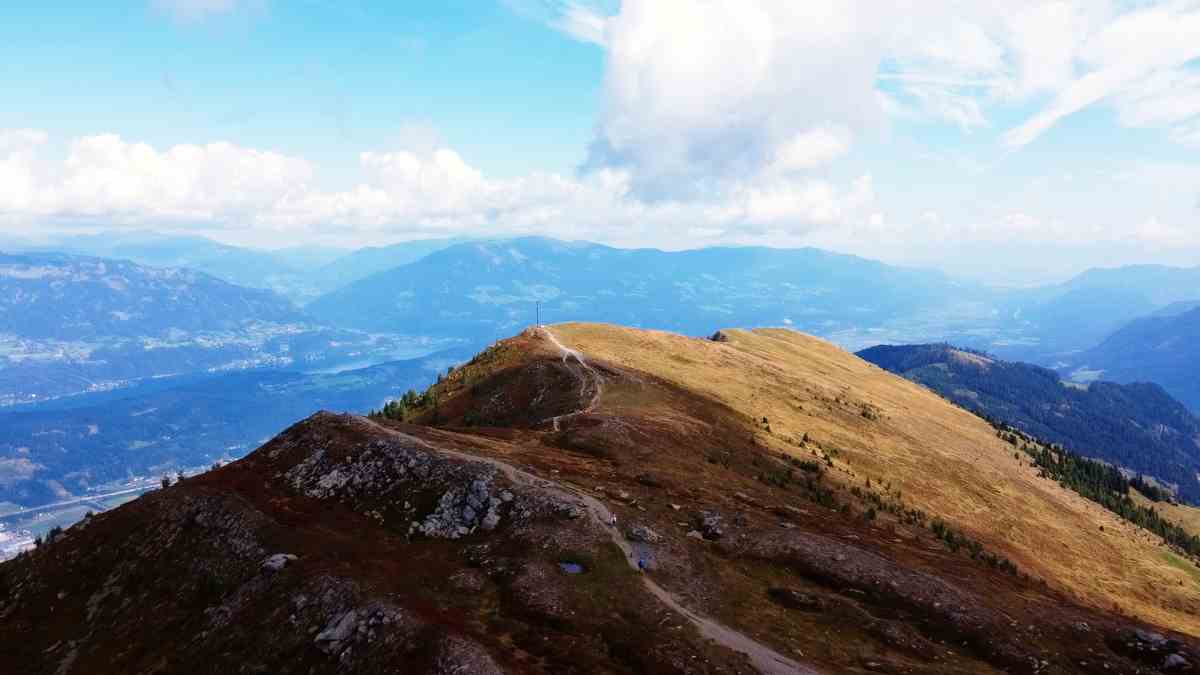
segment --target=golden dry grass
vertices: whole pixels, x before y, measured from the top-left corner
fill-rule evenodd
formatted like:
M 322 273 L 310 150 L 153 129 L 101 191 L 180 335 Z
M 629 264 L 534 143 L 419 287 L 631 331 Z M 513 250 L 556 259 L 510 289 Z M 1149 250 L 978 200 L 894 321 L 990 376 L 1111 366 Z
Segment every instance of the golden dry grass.
M 1135 490 L 1130 490 L 1130 496 L 1139 505 L 1152 507 L 1158 511 L 1161 516 L 1170 521 L 1178 524 L 1191 535 L 1200 535 L 1200 508 L 1192 506 L 1162 502 L 1152 502 Z
M 792 442 L 806 433 L 826 449 L 838 448 L 836 478 L 851 483 L 881 479 L 902 491 L 904 502 L 943 519 L 1016 562 L 1021 569 L 1106 612 L 1116 606 L 1130 615 L 1200 636 L 1200 586 L 1191 581 L 1199 572 L 1192 563 L 1170 558 L 1158 538 L 1123 521 L 1101 507 L 1039 476 L 1023 455 L 1019 459 L 987 423 L 920 386 L 886 372 L 822 340 L 788 330 L 725 331 L 730 341 L 719 343 L 666 333 L 592 324 L 563 324 L 551 328 L 563 343 L 591 358 L 646 372 L 723 402 L 753 420 L 768 419 L 771 431 L 760 430 L 759 441 L 779 451 L 803 452 Z

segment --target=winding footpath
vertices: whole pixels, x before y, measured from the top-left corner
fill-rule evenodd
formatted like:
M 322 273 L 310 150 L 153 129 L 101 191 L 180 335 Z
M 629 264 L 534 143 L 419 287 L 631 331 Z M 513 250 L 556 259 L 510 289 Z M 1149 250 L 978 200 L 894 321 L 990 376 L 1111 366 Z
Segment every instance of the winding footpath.
M 625 539 L 618 528 L 611 526 L 613 514 L 603 502 L 573 486 L 548 480 L 500 460 L 434 446 L 420 439 L 386 427 L 366 418 L 360 418 L 373 427 L 385 433 L 402 438 L 437 453 L 470 462 L 482 462 L 499 470 L 513 485 L 533 487 L 551 493 L 585 508 L 590 517 L 622 552 L 631 568 L 637 570 L 637 555 L 630 542 Z M 754 667 L 764 675 L 818 675 L 818 671 L 803 665 L 735 630 L 684 607 L 677 597 L 652 580 L 648 574 L 642 574 L 641 578 L 646 589 L 668 607 L 691 622 L 705 638 L 731 650 L 746 654 Z M 574 358 L 589 376 L 594 392 L 587 407 L 573 413 L 554 418 L 556 431 L 559 419 L 590 412 L 598 406 L 602 390 L 603 378 L 577 351 L 566 347 L 545 327 L 537 330 L 562 352 L 564 361 Z M 588 384 L 584 383 L 581 393 L 585 393 Z
M 556 416 L 550 419 L 554 431 L 559 431 L 561 421 L 567 419 L 594 411 L 598 407 L 603 387 L 603 377 L 595 368 L 590 365 L 578 351 L 564 346 L 548 328 L 540 327 L 535 329 L 537 335 L 544 337 L 560 351 L 563 363 L 568 365 L 573 358 L 583 371 L 579 374 L 580 386 L 580 399 L 589 401 L 585 407 L 572 413 Z M 591 392 L 589 397 L 589 387 Z

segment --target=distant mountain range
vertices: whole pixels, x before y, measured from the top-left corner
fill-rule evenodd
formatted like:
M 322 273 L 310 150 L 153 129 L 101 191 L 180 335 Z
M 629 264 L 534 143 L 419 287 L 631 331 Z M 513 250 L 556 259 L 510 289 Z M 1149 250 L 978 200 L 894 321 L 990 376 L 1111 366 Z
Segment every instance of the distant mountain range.
M 149 267 L 130 262 L 51 253 L 32 253 L 16 255 L 0 254 L 0 406 L 124 386 L 136 379 L 211 370 L 275 367 L 316 370 L 356 361 L 379 362 L 430 351 L 437 346 L 399 336 L 376 336 L 322 326 L 297 310 L 293 304 L 270 291 L 240 287 L 193 270 Z
M 999 303 L 1008 326 L 1024 338 L 1007 345 L 1004 341 L 995 344 L 979 343 L 974 345 L 1010 358 L 1050 364 L 1062 362 L 1077 363 L 1081 352 L 1096 345 L 1130 321 L 1160 311 L 1177 311 L 1188 304 L 1200 301 L 1200 267 L 1184 268 L 1150 265 L 1134 265 L 1125 267 L 1088 270 L 1064 283 L 1010 292 Z
M 1200 306 L 1187 310 L 1188 302 L 1170 306 L 1183 312 L 1170 311 L 1135 320 L 1114 333 L 1100 344 L 1082 354 L 1078 360 L 1089 369 L 1097 370 L 1102 377 L 1122 382 L 1151 381 L 1161 385 L 1194 410 L 1200 411 Z
M 924 385 L 964 407 L 1013 426 L 1036 437 L 1061 444 L 1081 454 L 1106 461 L 1178 486 L 1180 496 L 1194 503 L 1200 501 L 1200 421 L 1157 384 L 1119 384 L 1098 381 L 1086 386 L 1063 383 L 1056 372 L 1025 363 L 1008 362 L 980 353 L 962 350 L 943 344 L 901 346 L 880 346 L 858 352 L 858 356 L 883 368 Z
M 233 246 L 197 236 L 160 234 L 152 232 L 133 232 L 74 236 L 60 240 L 37 244 L 19 240 L 0 240 L 0 249 L 31 252 L 57 252 L 130 261 L 151 267 L 186 268 L 202 272 L 237 285 L 273 290 L 299 304 L 375 273 L 415 261 L 431 252 L 444 248 L 463 239 L 418 240 L 381 247 L 369 247 L 352 251 L 335 247 L 299 246 L 270 250 Z
M 410 241 L 381 247 L 368 247 L 356 250 L 329 262 L 313 272 L 319 286 L 327 291 L 333 291 L 373 275 L 418 261 L 425 256 L 466 240 L 461 238 Z
M 594 244 L 537 239 L 474 241 L 461 238 L 418 240 L 349 251 L 332 247 L 304 246 L 267 250 L 230 246 L 201 237 L 140 232 L 116 232 L 65 238 L 36 244 L 14 238 L 0 240 L 8 250 L 44 250 L 128 260 L 149 266 L 190 268 L 241 286 L 274 290 L 299 305 L 314 304 L 317 315 L 351 326 L 394 331 L 399 320 L 415 326 L 401 307 L 412 303 L 404 296 L 387 299 L 388 284 L 400 284 L 399 292 L 450 300 L 456 287 L 477 298 L 425 313 L 420 322 L 432 334 L 450 334 L 463 329 L 464 312 L 491 306 L 472 322 L 471 332 L 496 337 L 514 325 L 508 317 L 525 313 L 518 307 L 541 299 L 549 312 L 580 319 L 622 319 L 645 326 L 707 326 L 706 316 L 735 325 L 793 325 L 856 348 L 883 341 L 908 342 L 948 340 L 1015 359 L 1056 366 L 1079 365 L 1079 356 L 1131 321 L 1157 312 L 1179 312 L 1200 303 L 1200 269 L 1147 265 L 1088 270 L 1066 282 L 1028 289 L 1007 290 L 954 281 L 935 272 L 908 269 L 813 249 L 717 248 L 678 252 L 615 249 Z M 529 259 L 498 264 L 505 249 L 515 250 Z M 448 251 L 446 255 L 425 262 L 427 255 Z M 477 279 L 463 271 L 477 269 Z M 912 291 L 911 302 L 899 296 Z M 592 307 L 598 314 L 575 310 Z M 364 305 L 345 307 L 347 300 Z
M 707 333 L 722 325 L 786 325 L 821 334 L 863 327 L 939 309 L 951 299 L 982 290 L 955 282 L 936 272 L 894 267 L 873 261 L 813 249 L 717 248 L 675 252 L 618 249 L 590 243 L 570 243 L 539 238 L 462 243 L 431 254 L 415 262 L 367 277 L 308 305 L 306 310 L 327 323 L 369 330 L 492 340 L 534 322 L 538 302 L 545 321 L 590 320 L 672 330 L 692 334 Z
M 181 332 L 240 330 L 245 322 L 296 323 L 306 318 L 287 301 L 268 291 L 241 287 L 192 270 L 176 268 L 152 268 L 125 261 L 48 253 L 44 254 L 0 255 L 0 331 L 25 338 L 71 341 L 111 336 L 161 336 Z

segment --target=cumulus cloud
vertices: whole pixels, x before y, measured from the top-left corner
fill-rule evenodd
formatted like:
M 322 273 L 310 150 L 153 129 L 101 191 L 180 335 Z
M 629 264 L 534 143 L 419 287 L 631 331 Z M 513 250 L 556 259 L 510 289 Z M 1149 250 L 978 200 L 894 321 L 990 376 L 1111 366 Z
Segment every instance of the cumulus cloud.
M 654 199 L 706 193 L 769 168 L 782 156 L 793 154 L 799 137 L 805 144 L 838 127 L 852 133 L 881 117 L 873 83 L 881 52 L 875 37 L 880 28 L 877 14 L 853 3 L 658 0 L 629 0 L 604 23 L 607 66 L 599 131 L 585 168 L 619 167 L 630 171 L 638 194 Z M 839 151 L 810 156 L 827 161 L 843 152 Z M 844 145 L 849 134 L 840 131 L 837 143 Z
M 793 137 L 774 160 L 773 169 L 722 184 L 721 189 L 701 198 L 646 200 L 637 196 L 629 170 L 602 169 L 579 176 L 540 171 L 509 178 L 489 177 L 449 147 L 428 147 L 429 135 L 401 150 L 363 152 L 358 158 L 362 180 L 346 190 L 323 190 L 317 170 L 302 158 L 220 142 L 159 148 L 106 133 L 74 140 L 60 159 L 41 151 L 45 134 L 24 132 L 0 134 L 0 141 L 18 147 L 12 139 L 22 138 L 21 150 L 0 156 L 0 210 L 26 221 L 91 225 L 149 225 L 214 229 L 239 227 L 301 235 L 337 231 L 357 236 L 443 233 L 488 235 L 533 233 L 570 238 L 588 238 L 620 243 L 678 243 L 672 233 L 687 227 L 734 238 L 771 232 L 796 237 L 823 227 L 838 227 L 870 216 L 874 194 L 869 176 L 845 184 L 804 176 L 803 169 L 845 151 L 844 131 L 822 128 Z
M 601 45 L 607 56 L 605 104 L 587 168 L 620 166 L 632 170 L 636 187 L 648 195 L 710 188 L 712 180 L 759 170 L 796 134 L 841 124 L 861 138 L 887 115 L 942 121 L 969 132 L 990 127 L 989 111 L 996 106 L 1024 106 L 1026 118 L 1003 134 L 1003 144 L 1014 148 L 1026 145 L 1070 115 L 1095 104 L 1114 104 L 1123 119 L 1137 126 L 1166 126 L 1170 137 L 1189 143 L 1194 136 L 1194 73 L 1186 64 L 1200 57 L 1200 4 L 1193 0 L 1168 0 L 1128 3 L 1117 0 L 1015 0 L 1005 3 L 964 3 L 948 0 L 914 3 L 897 0 L 624 0 L 618 9 L 580 1 L 540 3 L 547 23 L 582 41 Z M 1176 119 L 1155 119 L 1151 111 L 1169 110 Z M 1186 80 L 1186 93 L 1168 86 Z
M 303 191 L 312 174 L 312 168 L 306 161 L 271 152 L 249 149 L 223 142 L 200 145 L 182 144 L 160 151 L 145 143 L 129 142 L 116 135 L 106 134 L 82 138 L 74 142 L 62 166 L 61 180 L 48 190 L 45 207 L 72 216 L 99 216 L 123 220 L 213 221 L 271 208 L 294 192 Z

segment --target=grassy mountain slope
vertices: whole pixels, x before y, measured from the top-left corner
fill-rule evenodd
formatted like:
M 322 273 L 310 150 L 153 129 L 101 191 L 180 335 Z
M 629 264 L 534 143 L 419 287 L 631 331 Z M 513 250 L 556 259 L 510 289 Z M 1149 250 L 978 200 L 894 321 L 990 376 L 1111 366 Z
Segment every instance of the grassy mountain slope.
M 1193 410 L 1200 410 L 1200 311 L 1200 307 L 1179 314 L 1146 317 L 1132 322 L 1114 333 L 1097 346 L 1081 355 L 1079 361 L 1089 368 L 1102 370 L 1105 378 L 1122 382 L 1141 381 L 1153 381 L 1161 385 Z
M 562 326 L 565 342 L 595 357 L 653 373 L 724 402 L 751 419 L 767 418 L 772 432 L 758 434 L 767 446 L 795 453 L 791 440 L 808 434 L 826 447 L 839 449 L 834 463 L 855 474 L 851 481 L 882 479 L 901 491 L 906 502 L 940 516 L 1008 554 L 1018 565 L 1101 607 L 1120 605 L 1169 625 L 1200 631 L 1200 623 L 1183 608 L 1200 606 L 1200 587 L 1175 585 L 1182 573 L 1163 564 L 1156 550 L 1138 533 L 1095 505 L 1038 477 L 1034 469 L 1015 457 L 986 422 L 949 404 L 924 388 L 879 369 L 823 341 L 784 330 L 728 331 L 729 344 L 698 341 L 663 333 L 643 333 L 586 325 Z M 1090 561 L 1085 573 L 1078 560 Z M 1108 534 L 1096 535 L 1101 524 Z
M 1200 499 L 1200 421 L 1158 385 L 1094 382 L 1086 387 L 1065 385 L 1056 372 L 1028 364 L 1006 361 L 937 344 L 931 345 L 879 346 L 858 352 L 859 357 L 926 386 L 962 406 L 1089 457 L 1098 458 L 1177 485 L 1181 496 L 1193 502 Z
M 1017 461 L 988 424 L 927 391 L 818 340 L 787 331 L 728 331 L 723 342 L 590 324 L 565 324 L 498 342 L 434 386 L 397 421 L 317 414 L 243 460 L 92 519 L 29 555 L 0 566 L 0 656 L 41 673 L 76 664 L 87 673 L 176 668 L 185 663 L 280 672 L 566 672 L 750 672 L 787 658 L 822 672 L 988 673 L 993 672 L 1168 672 L 1168 657 L 1200 663 L 1199 633 L 1200 588 L 1151 541 Z M 276 571 L 262 568 L 274 552 L 295 554 Z M 152 611 L 158 628 L 152 637 L 139 628 Z M 641 577 L 628 565 L 640 558 L 649 570 Z

